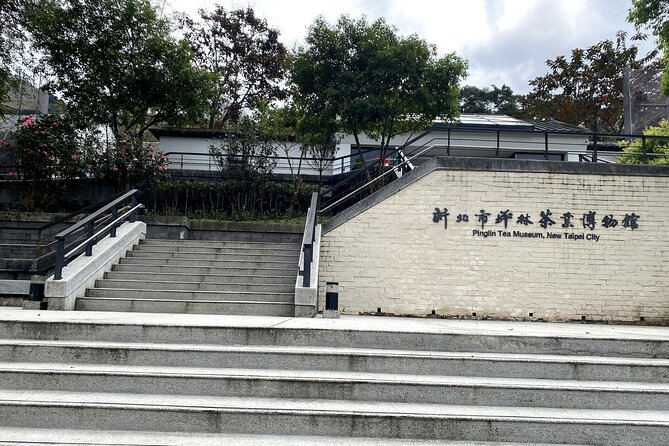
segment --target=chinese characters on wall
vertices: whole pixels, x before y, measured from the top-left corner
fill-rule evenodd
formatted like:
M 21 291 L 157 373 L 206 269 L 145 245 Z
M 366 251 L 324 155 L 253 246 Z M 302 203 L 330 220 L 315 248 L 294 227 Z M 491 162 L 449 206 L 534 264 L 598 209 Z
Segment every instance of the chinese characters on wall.
M 609 230 L 618 226 L 631 230 L 638 229 L 641 217 L 634 212 L 621 215 L 608 214 L 600 215 L 595 211 L 589 211 L 576 215 L 568 211 L 561 214 L 552 212 L 549 208 L 535 216 L 525 213 L 516 214 L 509 209 L 493 212 L 482 209 L 478 212 L 474 213 L 472 218 L 466 213 L 458 213 L 450 223 L 460 226 L 470 224 L 476 226 L 471 235 L 485 237 L 501 236 L 514 237 L 550 238 L 561 238 L 579 240 L 588 240 L 599 241 L 599 235 L 589 233 L 585 234 L 575 234 L 571 232 L 558 233 L 554 232 L 527 232 L 530 227 L 535 224 L 545 230 L 550 229 L 554 231 L 558 229 L 580 229 L 592 231 L 601 228 Z M 436 207 L 431 218 L 434 223 L 444 222 L 444 229 L 448 229 L 450 212 L 447 208 L 443 209 Z M 509 230 L 510 227 L 518 230 Z

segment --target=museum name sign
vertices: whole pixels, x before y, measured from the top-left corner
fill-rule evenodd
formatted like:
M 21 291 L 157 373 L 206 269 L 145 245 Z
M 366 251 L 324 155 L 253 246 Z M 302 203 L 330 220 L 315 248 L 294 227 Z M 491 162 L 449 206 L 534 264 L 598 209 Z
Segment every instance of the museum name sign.
M 630 230 L 638 230 L 640 216 L 633 212 L 624 215 L 605 214 L 599 217 L 595 211 L 584 212 L 579 218 L 569 211 L 560 214 L 555 214 L 549 209 L 540 212 L 537 218 L 528 213 L 514 214 L 510 209 L 499 211 L 493 220 L 491 212 L 482 209 L 471 218 L 469 214 L 463 213 L 452 216 L 452 224 L 458 226 L 475 225 L 477 229 L 472 229 L 471 236 L 484 238 L 495 237 L 526 238 L 549 239 L 562 239 L 574 241 L 599 241 L 601 235 L 593 233 L 596 229 L 613 230 L 617 227 Z M 448 229 L 450 212 L 447 208 L 441 209 L 436 207 L 432 215 L 432 222 L 437 223 L 443 222 L 444 229 Z M 589 230 L 590 232 L 575 233 L 567 231 L 578 229 Z M 530 231 L 529 229 L 534 227 L 536 221 L 537 226 L 543 229 L 543 231 Z

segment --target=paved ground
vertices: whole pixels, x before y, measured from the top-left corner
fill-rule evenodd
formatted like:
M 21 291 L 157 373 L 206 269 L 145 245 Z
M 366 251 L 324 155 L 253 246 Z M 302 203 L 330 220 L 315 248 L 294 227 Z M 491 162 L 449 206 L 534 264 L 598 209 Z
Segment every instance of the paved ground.
M 565 323 L 485 321 L 363 316 L 342 316 L 338 319 L 250 316 L 133 313 L 25 310 L 14 307 L 0 307 L 0 322 L 5 321 L 88 322 L 100 322 L 116 324 L 132 324 L 184 326 L 256 327 L 329 329 L 352 331 L 362 330 L 371 331 L 425 333 L 469 333 L 497 335 L 510 335 L 567 337 L 613 339 L 636 339 L 669 340 L 669 327 Z

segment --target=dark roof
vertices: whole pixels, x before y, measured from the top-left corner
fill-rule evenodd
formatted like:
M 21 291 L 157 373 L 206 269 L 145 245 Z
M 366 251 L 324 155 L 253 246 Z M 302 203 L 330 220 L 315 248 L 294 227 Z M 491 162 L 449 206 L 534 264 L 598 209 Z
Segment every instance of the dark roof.
M 546 132 L 574 133 L 592 133 L 590 130 L 584 127 L 570 124 L 555 120 L 547 120 L 543 121 L 528 121 L 533 124 L 536 131 Z

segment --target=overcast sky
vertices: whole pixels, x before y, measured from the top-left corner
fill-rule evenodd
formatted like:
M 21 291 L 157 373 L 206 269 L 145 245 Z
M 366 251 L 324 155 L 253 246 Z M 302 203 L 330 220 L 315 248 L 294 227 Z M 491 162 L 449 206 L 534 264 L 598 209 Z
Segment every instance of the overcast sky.
M 365 15 L 370 19 L 383 17 L 404 35 L 415 34 L 436 45 L 440 54 L 455 52 L 469 61 L 469 76 L 463 84 L 482 86 L 508 84 L 517 94 L 529 91 L 528 81 L 547 72 L 545 61 L 570 52 L 574 48 L 584 48 L 605 39 L 614 39 L 617 30 L 627 30 L 630 37 L 635 29 L 625 21 L 631 0 L 440 0 L 272 0 L 165 0 L 172 10 L 185 12 L 194 17 L 198 8 L 211 9 L 216 2 L 227 8 L 252 7 L 272 25 L 280 30 L 282 41 L 290 48 L 301 42 L 310 24 L 320 15 L 333 23 L 342 13 L 357 17 Z M 652 36 L 642 47 L 644 54 L 655 46 Z

